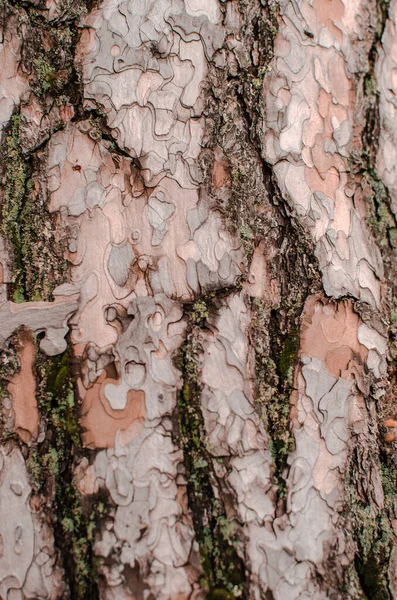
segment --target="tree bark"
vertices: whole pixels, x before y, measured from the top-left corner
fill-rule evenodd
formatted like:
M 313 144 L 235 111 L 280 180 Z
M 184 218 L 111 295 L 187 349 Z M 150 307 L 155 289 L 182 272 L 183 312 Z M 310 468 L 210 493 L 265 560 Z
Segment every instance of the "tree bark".
M 4 599 L 198 600 L 397 599 L 396 403 L 397 317 L 397 0 L 57 0 L 0 0 L 1 190 L 0 273 L 1 416 L 0 467 L 0 597 Z

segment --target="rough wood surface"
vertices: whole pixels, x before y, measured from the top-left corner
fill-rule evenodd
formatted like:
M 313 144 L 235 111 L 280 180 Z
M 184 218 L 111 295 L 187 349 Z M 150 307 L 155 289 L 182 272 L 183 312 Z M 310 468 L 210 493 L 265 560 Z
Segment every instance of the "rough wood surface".
M 1 146 L 0 313 L 0 599 L 184 600 L 245 598 L 250 600 L 397 599 L 397 509 L 396 505 L 397 383 L 397 0 L 20 0 L 0 0 L 0 142 Z

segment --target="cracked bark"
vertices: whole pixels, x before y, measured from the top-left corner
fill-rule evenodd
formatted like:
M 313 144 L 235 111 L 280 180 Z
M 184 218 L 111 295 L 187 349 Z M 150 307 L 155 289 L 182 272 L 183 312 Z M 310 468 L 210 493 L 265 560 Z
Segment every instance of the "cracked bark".
M 105 0 L 101 2 L 58 0 L 0 1 L 0 80 L 1 192 L 0 273 L 1 416 L 0 471 L 0 597 L 9 600 L 74 598 L 104 600 L 240 599 L 397 599 L 396 502 L 397 211 L 396 0 L 268 0 Z

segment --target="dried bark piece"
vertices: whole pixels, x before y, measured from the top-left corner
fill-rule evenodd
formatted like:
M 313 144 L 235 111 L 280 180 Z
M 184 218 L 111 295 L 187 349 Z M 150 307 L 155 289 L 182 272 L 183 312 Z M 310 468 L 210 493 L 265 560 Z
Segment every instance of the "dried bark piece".
M 112 409 L 103 389 L 109 384 L 119 384 L 119 380 L 105 377 L 107 375 L 101 375 L 93 386 L 85 392 L 80 423 L 85 432 L 82 436 L 83 444 L 88 447 L 97 448 L 113 447 L 118 431 L 123 439 L 137 437 L 144 427 L 145 407 L 145 393 L 141 390 L 127 390 L 126 395 L 126 406 L 121 409 Z
M 347 379 L 351 378 L 352 374 L 351 369 L 356 373 L 358 368 L 362 368 L 368 356 L 368 349 L 360 342 L 358 337 L 359 315 L 354 312 L 352 302 L 334 302 L 325 301 L 319 296 L 313 296 L 306 302 L 302 325 L 301 343 L 300 350 L 301 354 L 311 357 L 315 357 L 323 361 L 328 371 L 332 376 Z
M 232 285 L 241 272 L 242 250 L 226 229 L 221 214 L 213 209 L 209 198 L 199 199 L 198 190 L 184 189 L 167 176 L 153 189 L 144 190 L 131 160 L 111 153 L 103 142 L 91 140 L 92 129 L 87 122 L 76 127 L 72 126 L 54 135 L 50 144 L 49 165 L 51 197 L 49 210 L 62 213 L 62 223 L 69 241 L 69 260 L 73 265 L 72 282 L 81 289 L 80 308 L 74 321 L 78 321 L 86 305 L 100 289 L 102 296 L 90 304 L 90 317 L 86 312 L 79 340 L 91 341 L 102 346 L 115 341 L 115 330 L 104 318 L 104 307 L 113 304 L 115 300 L 127 307 L 134 289 L 137 296 L 163 292 L 172 297 L 189 300 L 204 289 Z
M 248 275 L 247 281 L 244 285 L 251 297 L 264 299 L 269 306 L 279 307 L 281 296 L 280 284 L 278 280 L 271 276 L 270 268 L 271 262 L 276 253 L 275 248 L 268 248 L 263 241 L 255 248 Z
M 12 399 L 12 408 L 15 416 L 14 427 L 15 431 L 23 441 L 27 444 L 37 436 L 39 424 L 39 415 L 36 397 L 36 381 L 34 369 L 36 353 L 36 348 L 31 330 L 23 329 L 18 332 L 17 353 L 20 365 L 20 369 L 12 378 L 7 387 Z
M 213 459 L 213 467 L 221 484 L 218 494 L 233 498 L 232 505 L 241 526 L 241 534 L 245 541 L 243 553 L 245 563 L 248 567 L 250 598 L 260 598 L 263 563 L 261 547 L 266 525 L 271 523 L 275 515 L 275 491 L 272 480 L 272 460 L 268 447 L 268 438 L 263 425 L 254 407 L 252 391 L 249 381 L 249 353 L 248 330 L 250 322 L 250 312 L 246 305 L 247 299 L 246 291 L 224 298 L 215 316 L 208 319 L 208 332 L 200 332 L 198 336 L 202 352 L 197 368 L 201 371 L 203 388 L 201 398 L 201 406 L 206 434 L 206 444 Z M 217 462 L 217 458 L 222 459 L 222 465 Z
M 347 162 L 352 146 L 352 134 L 354 127 L 354 76 L 360 48 L 358 40 L 364 36 L 364 27 L 351 10 L 349 3 L 341 1 L 331 5 L 326 1 L 320 0 L 312 6 L 304 1 L 299 9 L 292 3 L 282 2 L 280 26 L 275 42 L 275 54 L 270 77 L 266 81 L 267 127 L 264 133 L 265 159 L 272 164 L 283 196 L 289 198 L 297 213 L 312 233 L 327 295 L 337 297 L 350 294 L 379 309 L 381 301 L 381 281 L 383 277 L 383 268 L 379 251 L 368 233 L 363 216 L 353 204 L 346 174 L 348 170 Z M 345 44 L 341 46 L 335 23 L 346 32 Z M 312 37 L 304 39 L 309 24 Z
M 379 91 L 379 116 L 380 128 L 379 143 L 376 167 L 380 178 L 388 190 L 392 201 L 391 206 L 393 213 L 397 216 L 397 172 L 396 168 L 397 154 L 396 146 L 397 135 L 395 94 L 397 93 L 397 54 L 396 37 L 397 7 L 396 2 L 391 1 L 379 51 L 379 57 L 375 66 L 376 84 Z
M 185 503 L 185 483 L 178 474 L 181 470 L 181 453 L 172 442 L 169 431 L 169 424 L 165 421 L 160 425 L 146 428 L 125 446 L 117 443 L 115 449 L 98 453 L 93 465 L 96 481 L 99 489 L 103 488 L 109 491 L 116 508 L 112 517 L 107 519 L 107 524 L 95 546 L 95 553 L 101 557 L 118 557 L 110 569 L 104 562 L 100 570 L 105 579 L 101 589 L 106 598 L 115 594 L 132 594 L 135 590 L 134 586 L 135 578 L 130 580 L 127 574 L 133 570 L 142 586 L 158 598 L 166 599 L 178 595 L 188 598 L 197 584 L 198 570 L 189 565 L 192 559 L 193 545 L 192 530 Z M 84 489 L 84 475 L 79 484 Z M 117 551 L 122 546 L 121 554 Z
M 188 598 L 197 585 L 199 571 L 190 565 L 193 548 L 193 531 L 185 500 L 186 494 L 181 452 L 172 440 L 170 417 L 175 409 L 179 374 L 173 365 L 172 355 L 182 342 L 185 327 L 181 307 L 162 293 L 153 297 L 136 298 L 132 301 L 126 314 L 115 314 L 120 326 L 117 342 L 102 355 L 100 349 L 91 347 L 87 353 L 87 369 L 79 388 L 83 400 L 81 425 L 87 429 L 82 438 L 88 446 L 109 449 L 98 453 L 90 470 L 82 468 L 79 472 L 79 489 L 106 489 L 117 507 L 111 521 L 101 531 L 101 536 L 95 546 L 95 553 L 103 558 L 112 557 L 115 565 L 109 569 L 104 562 L 101 571 L 105 578 L 102 594 L 110 598 L 114 594 L 133 594 L 134 587 L 126 573 L 135 571 L 139 580 L 155 597 L 166 599 L 178 595 Z M 120 544 L 124 549 L 119 553 Z
M 25 462 L 19 449 L 14 448 L 7 452 L 3 447 L 0 451 L 0 461 L 1 465 L 0 478 L 1 491 L 0 512 L 0 594 L 2 598 L 9 598 L 18 593 L 20 597 L 56 599 L 60 597 L 66 589 L 62 580 L 62 574 L 56 564 L 53 535 L 41 515 L 35 513 L 31 508 L 31 487 L 29 483 Z
M 66 349 L 67 344 L 64 338 L 68 330 L 67 321 L 76 310 L 78 306 L 77 302 L 75 298 L 61 297 L 52 302 L 33 302 L 18 304 L 8 301 L 3 303 L 0 307 L 0 348 L 4 343 L 15 331 L 24 326 L 31 330 L 35 334 L 44 332 L 45 336 L 40 340 L 40 348 L 47 355 L 52 356 L 62 353 Z
M 197 166 L 203 127 L 201 89 L 207 68 L 206 53 L 212 54 L 214 46 L 220 47 L 225 33 L 218 24 L 220 12 L 215 0 L 209 9 L 178 5 L 166 8 L 167 4 L 161 4 L 154 10 L 150 4 L 138 11 L 124 2 L 115 3 L 106 2 L 102 8 L 90 14 L 86 22 L 91 29 L 81 47 L 84 69 L 85 97 L 103 105 L 108 118 L 108 122 L 121 146 L 140 159 L 146 184 L 151 186 L 165 175 L 174 178 L 185 189 L 195 188 L 200 181 Z M 100 17 L 102 9 L 107 15 L 106 21 Z M 121 21 L 121 6 L 125 20 Z
M 26 25 L 19 26 L 19 15 L 7 6 L 4 11 L 0 25 L 0 34 L 1 38 L 0 49 L 0 135 L 2 137 L 3 130 L 8 124 L 15 109 L 26 95 L 28 91 L 28 80 L 21 75 L 19 68 L 21 61 L 21 52 L 22 40 L 25 30 Z
M 90 447 L 113 447 L 117 430 L 121 430 L 117 437 L 124 446 L 141 432 L 145 419 L 153 421 L 171 413 L 175 404 L 175 392 L 178 380 L 177 373 L 172 363 L 172 355 L 181 343 L 185 325 L 180 307 L 162 294 L 151 297 L 133 299 L 127 315 L 118 317 L 122 325 L 116 344 L 109 350 L 105 368 L 110 374 L 113 369 L 113 376 L 107 376 L 99 364 L 101 353 L 88 351 L 87 373 L 80 386 L 80 393 L 83 401 L 82 414 L 82 425 L 88 428 L 85 438 Z M 101 416 L 100 429 L 107 429 L 107 436 L 102 440 L 96 431 L 97 420 Z M 90 410 L 95 412 L 89 417 Z

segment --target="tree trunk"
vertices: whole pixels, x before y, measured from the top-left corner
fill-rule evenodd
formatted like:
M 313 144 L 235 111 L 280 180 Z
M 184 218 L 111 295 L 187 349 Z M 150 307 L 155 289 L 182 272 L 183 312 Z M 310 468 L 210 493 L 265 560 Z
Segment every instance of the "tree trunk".
M 397 431 L 397 0 L 20 0 L 0 0 L 2 37 L 0 41 L 1 211 L 0 255 L 1 433 L 0 456 L 0 599 L 198 600 L 397 599 L 396 435 Z

